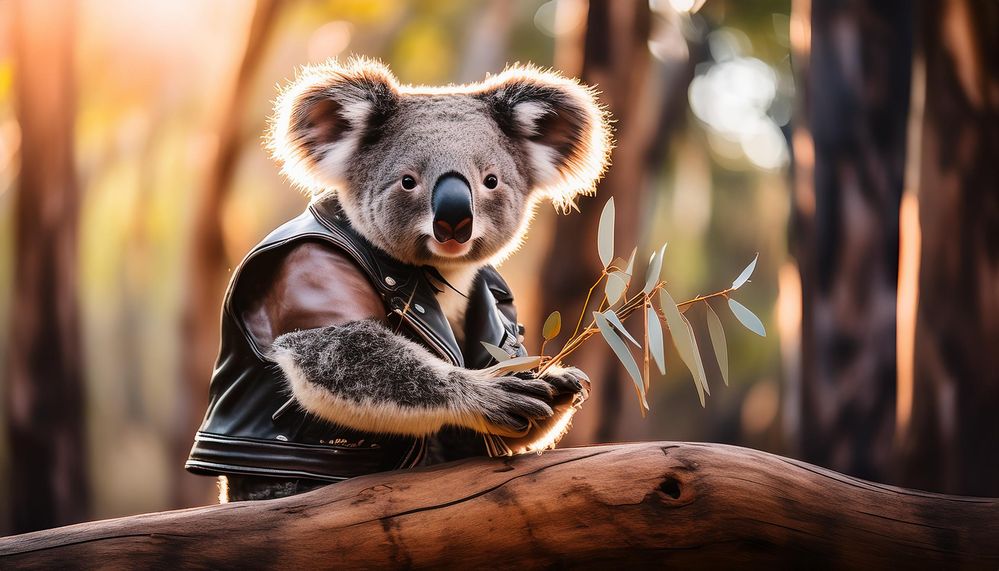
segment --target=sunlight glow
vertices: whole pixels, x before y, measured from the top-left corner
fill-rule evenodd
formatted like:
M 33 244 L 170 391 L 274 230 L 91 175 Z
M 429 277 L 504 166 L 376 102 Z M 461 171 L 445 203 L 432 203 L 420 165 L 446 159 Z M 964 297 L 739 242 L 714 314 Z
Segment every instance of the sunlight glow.
M 778 294 L 776 306 L 776 313 L 784 378 L 782 410 L 782 431 L 786 438 L 793 440 L 800 423 L 801 381 L 802 291 L 799 268 L 791 259 L 782 264 L 778 272 Z
M 769 380 L 761 380 L 753 385 L 749 390 L 743 403 L 741 414 L 741 425 L 748 434 L 761 434 L 772 425 L 777 416 L 780 397 L 777 384 Z
M 684 15 L 696 13 L 704 4 L 706 0 L 649 0 L 650 9 L 661 14 L 670 11 L 679 14 Z
M 538 30 L 550 37 L 561 37 L 578 29 L 584 24 L 586 16 L 586 5 L 576 0 L 552 0 L 541 5 L 534 14 L 534 23 Z
M 685 13 L 691 11 L 695 4 L 695 0 L 669 0 L 669 3 L 672 8 L 678 12 Z
M 921 245 L 921 229 L 919 217 L 919 201 L 914 192 L 905 192 L 902 198 L 899 217 L 899 269 L 897 299 L 897 333 L 896 340 L 897 348 L 896 433 L 900 435 L 906 432 L 911 417 L 913 398 L 916 325 L 919 293 L 919 276 Z
M 352 27 L 349 22 L 341 21 L 332 21 L 318 28 L 309 39 L 307 50 L 309 62 L 317 63 L 339 56 L 350 44 L 352 33 Z
M 776 71 L 763 61 L 743 54 L 751 50 L 751 45 L 745 36 L 725 29 L 712 34 L 709 42 L 713 57 L 719 62 L 695 77 L 690 86 L 688 96 L 693 113 L 729 144 L 716 144 L 712 147 L 721 151 L 724 157 L 737 152 L 758 168 L 768 170 L 781 168 L 789 162 L 789 155 L 786 140 L 777 123 L 768 113 L 778 96 L 778 76 Z

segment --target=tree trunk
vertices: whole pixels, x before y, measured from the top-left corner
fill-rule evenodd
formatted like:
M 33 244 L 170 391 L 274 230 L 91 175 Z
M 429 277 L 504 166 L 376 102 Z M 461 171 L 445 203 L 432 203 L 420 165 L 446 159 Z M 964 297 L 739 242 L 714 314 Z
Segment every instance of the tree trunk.
M 600 183 L 596 199 L 580 199 L 581 212 L 557 217 L 554 237 L 545 260 L 540 281 L 542 321 L 549 311 L 560 310 L 564 318 L 562 338 L 568 338 L 581 311 L 589 286 L 602 272 L 596 249 L 597 224 L 603 205 L 613 195 L 617 214 L 615 243 L 620 257 L 627 257 L 637 244 L 647 151 L 654 138 L 658 117 L 656 106 L 649 104 L 647 86 L 650 63 L 648 46 L 651 18 L 647 2 L 612 2 L 608 0 L 590 0 L 581 46 L 559 46 L 564 51 L 572 52 L 582 49 L 582 69 L 563 69 L 566 73 L 580 77 L 583 83 L 596 86 L 600 93 L 600 102 L 607 107 L 614 119 L 616 147 L 612 155 L 612 167 Z M 632 391 L 622 380 L 620 365 L 606 346 L 596 343 L 572 363 L 601 381 L 594 384 L 589 403 L 574 419 L 575 428 L 566 438 L 567 444 L 621 439 L 619 420 Z M 595 296 L 598 301 L 603 290 L 599 287 Z M 540 332 L 540 322 L 533 330 Z
M 441 466 L 375 474 L 285 499 L 240 503 L 116 519 L 0 539 L 0 568 L 15 569 L 90 567 L 161 569 L 196 568 L 343 568 L 348 569 L 419 568 L 606 568 L 610 566 L 700 568 L 804 568 L 816 563 L 823 568 L 995 568 L 999 563 L 999 500 L 937 495 L 870 483 L 800 462 L 749 449 L 713 444 L 641 443 L 565 450 L 505 459 L 476 459 Z
M 11 326 L 5 406 L 10 463 L 9 497 L 13 529 L 21 532 L 85 520 L 89 511 L 84 413 L 85 405 L 77 279 L 77 232 L 80 201 L 73 157 L 75 93 L 73 54 L 75 7 L 72 2 L 15 2 L 13 31 L 16 72 L 16 111 L 21 133 L 21 163 L 16 192 L 14 281 L 11 306 L 16 317 Z
M 802 287 L 802 350 L 800 423 L 791 439 L 804 459 L 857 476 L 886 481 L 890 475 L 895 422 L 896 382 L 896 297 L 898 273 L 899 209 L 903 188 L 911 61 L 912 9 L 907 1 L 865 2 L 807 0 L 794 2 L 795 20 L 811 32 L 799 34 L 793 52 L 800 107 L 793 135 L 795 162 L 791 249 L 799 265 Z
M 279 8 L 277 0 L 257 0 L 251 22 L 246 44 L 227 104 L 222 107 L 216 152 L 200 191 L 190 252 L 189 284 L 183 324 L 183 382 L 178 400 L 176 428 L 172 441 L 173 456 L 180 467 L 186 459 L 207 405 L 208 383 L 219 346 L 220 308 L 231 262 L 227 259 L 222 231 L 222 210 L 233 181 L 242 145 L 246 139 L 243 120 L 252 82 L 261 63 Z M 175 488 L 172 501 L 179 506 L 199 505 L 210 495 L 210 488 L 202 478 L 181 472 Z
M 927 87 L 918 174 L 919 219 L 922 232 L 912 412 L 903 440 L 907 484 L 948 492 L 999 495 L 999 343 L 999 169 L 995 163 L 999 157 L 999 3 L 955 0 L 947 2 L 921 2 L 919 40 Z

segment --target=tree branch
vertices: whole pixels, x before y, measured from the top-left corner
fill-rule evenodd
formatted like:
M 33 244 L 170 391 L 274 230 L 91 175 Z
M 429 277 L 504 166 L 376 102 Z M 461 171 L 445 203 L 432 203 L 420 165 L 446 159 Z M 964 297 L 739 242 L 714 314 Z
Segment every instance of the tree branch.
M 969 566 L 995 569 L 999 562 L 999 500 L 938 495 L 871 483 L 797 461 L 753 450 L 723 445 L 663 442 L 579 448 L 505 459 L 476 459 L 435 467 L 375 474 L 285 499 L 231 504 L 94 522 L 0 539 L 0 568 L 116 567 L 141 568 L 308 568 L 330 566 L 345 568 L 424 567 L 600 567 L 610 564 L 727 567 L 802 566 L 811 561 L 840 568 Z

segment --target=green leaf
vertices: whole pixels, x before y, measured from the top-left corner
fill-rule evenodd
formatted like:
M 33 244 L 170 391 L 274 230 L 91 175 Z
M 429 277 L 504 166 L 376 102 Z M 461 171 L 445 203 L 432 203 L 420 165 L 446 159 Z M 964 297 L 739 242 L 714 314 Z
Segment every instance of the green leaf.
M 614 246 L 614 234 L 615 212 L 614 200 L 612 196 L 606 203 L 599 220 L 598 233 L 598 255 L 605 269 L 609 266 L 613 258 Z
M 646 279 L 646 283 L 643 291 L 647 294 L 651 293 L 657 282 L 658 284 L 663 262 L 664 254 L 667 244 L 664 244 L 658 252 L 654 252 L 650 259 Z
M 762 337 L 766 336 L 765 329 L 760 319 L 750 310 L 740 303 L 731 298 L 727 301 L 732 312 L 742 325 L 751 331 Z
M 533 370 L 539 366 L 542 361 L 542 357 L 538 356 L 526 356 L 522 357 L 511 358 L 483 370 L 486 375 L 491 377 L 495 377 Z
M 626 291 L 628 286 L 628 282 L 627 278 L 623 272 L 615 271 L 607 275 L 607 279 L 605 283 L 605 293 L 609 307 L 612 306 L 618 302 Z
M 748 281 L 755 269 L 759 255 L 758 253 L 752 261 L 733 282 L 731 288 L 734 289 L 738 289 Z
M 549 315 L 544 323 L 542 332 L 544 340 L 551 340 L 559 335 L 561 327 L 561 316 L 559 311 L 554 311 Z
M 717 315 L 709 303 L 705 303 L 707 314 L 707 323 L 712 345 L 725 384 L 727 387 L 729 383 L 728 370 L 728 362 L 727 345 L 723 327 Z
M 622 339 L 615 332 L 613 328 L 604 315 L 598 312 L 593 312 L 594 319 L 602 336 L 622 363 L 634 382 L 640 398 L 643 410 L 648 410 L 649 407 L 645 396 L 644 385 L 641 373 L 637 363 Z
M 671 334 L 672 339 L 683 362 L 691 372 L 701 405 L 705 406 L 705 392 L 706 382 L 702 382 L 699 376 L 702 367 L 697 366 L 700 361 L 693 336 L 688 323 L 679 311 L 674 300 L 665 289 L 660 289 L 661 308 L 666 319 L 666 324 Z
M 661 374 L 665 374 L 666 370 L 666 366 L 664 350 L 664 338 L 661 323 L 658 314 L 652 306 L 647 307 L 647 317 L 649 325 L 649 337 L 648 341 L 652 355 Z
M 497 346 L 483 341 L 481 343 L 490 355 L 498 361 L 502 363 L 502 362 L 510 360 L 513 357 L 501 348 Z
M 603 314 L 612 325 L 621 333 L 625 336 L 637 347 L 641 348 L 641 344 L 628 332 L 623 323 L 614 311 L 610 309 L 603 311 Z

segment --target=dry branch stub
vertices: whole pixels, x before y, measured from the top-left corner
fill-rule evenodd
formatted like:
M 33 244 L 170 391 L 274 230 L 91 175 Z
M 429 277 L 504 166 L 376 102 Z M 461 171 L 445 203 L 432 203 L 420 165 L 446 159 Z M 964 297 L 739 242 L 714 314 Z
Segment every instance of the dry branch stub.
M 945 496 L 875 484 L 772 454 L 726 445 L 661 442 L 567 449 L 512 458 L 476 459 L 441 466 L 369 475 L 286 499 L 230 504 L 95 522 L 0 539 L 0 568 L 124 567 L 135 568 L 314 568 L 471 567 L 532 568 L 560 565 L 598 569 L 617 562 L 639 567 L 693 565 L 755 567 L 812 564 L 842 568 L 936 568 L 957 566 L 990 569 L 999 567 L 999 499 Z

